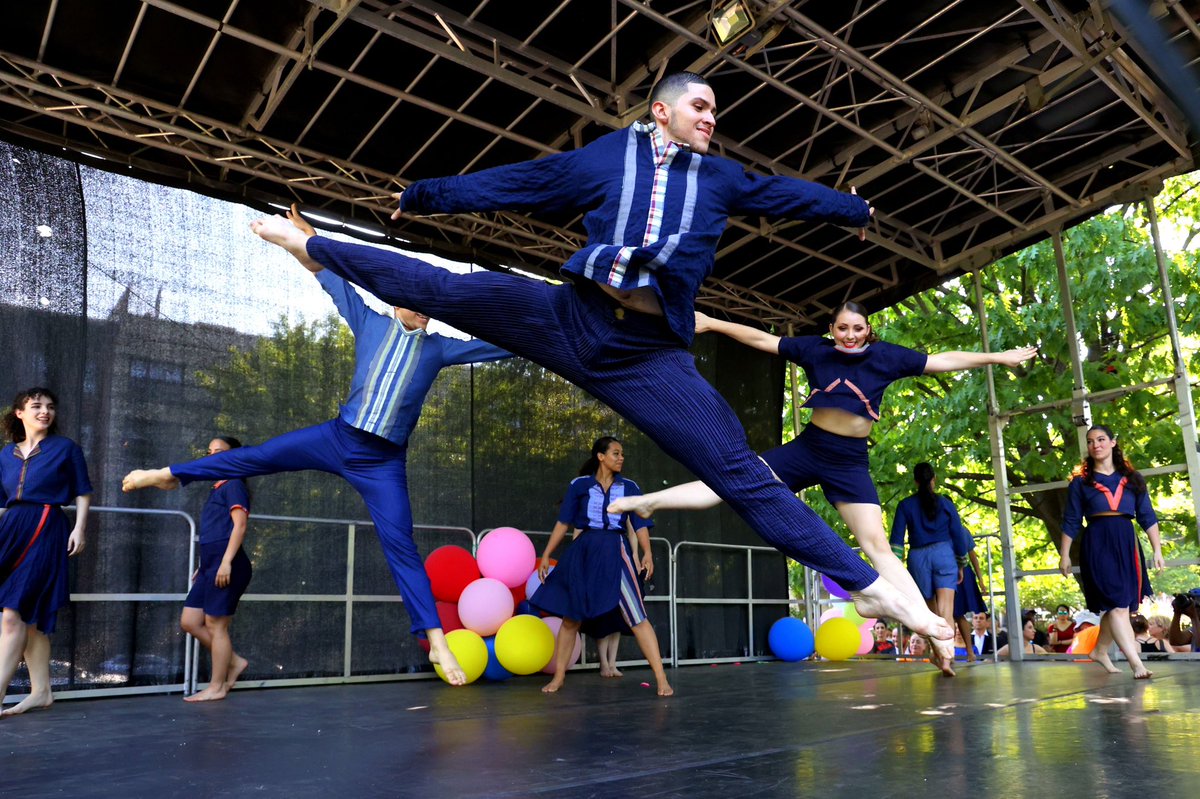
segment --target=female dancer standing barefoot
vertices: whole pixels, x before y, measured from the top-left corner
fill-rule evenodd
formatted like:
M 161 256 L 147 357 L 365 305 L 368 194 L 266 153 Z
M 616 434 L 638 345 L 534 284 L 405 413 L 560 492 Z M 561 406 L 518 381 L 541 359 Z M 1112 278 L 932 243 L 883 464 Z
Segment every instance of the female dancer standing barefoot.
M 544 551 L 538 571 L 543 583 L 530 599 L 533 606 L 561 617 L 554 677 L 542 690 L 551 694 L 562 687 L 576 634 L 584 622 L 590 623 L 598 635 L 607 635 L 614 628 L 613 617 L 632 631 L 657 680 L 657 692 L 661 697 L 674 694 L 664 670 L 655 633 L 646 615 L 637 576 L 640 568 L 653 575 L 653 564 L 648 529 L 652 523 L 641 519 L 635 531 L 643 555 L 635 567 L 625 532 L 630 520 L 626 514 L 611 514 L 604 510 L 613 498 L 641 494 L 637 484 L 621 476 L 624 459 L 622 442 L 607 435 L 594 442 L 589 459 L 571 484 L 560 508 L 559 517 Z M 550 573 L 550 557 L 571 526 L 584 530 Z
M 29 697 L 0 714 L 6 717 L 49 707 L 53 701 L 49 680 L 50 642 L 48 636 L 55 631 L 57 610 L 69 600 L 67 558 L 83 551 L 92 490 L 83 453 L 75 442 L 57 434 L 57 397 L 48 389 L 34 386 L 17 394 L 2 424 L 12 443 L 0 450 L 0 504 L 5 509 L 0 518 L 0 607 L 4 608 L 0 628 L 0 704 L 23 656 L 30 676 Z M 76 517 L 73 529 L 59 506 L 75 501 Z
M 210 651 L 212 659 L 210 682 L 207 688 L 184 699 L 189 702 L 222 700 L 249 663 L 234 651 L 229 630 L 236 608 L 252 577 L 252 565 L 243 548 L 250 506 L 249 492 L 244 479 L 233 478 L 215 482 L 202 511 L 199 528 L 200 562 L 180 620 L 181 627 Z M 209 456 L 241 447 L 240 441 L 234 437 L 218 436 L 211 441 L 208 448 Z
M 879 573 L 913 601 L 926 602 L 906 568 L 889 546 L 878 496 L 869 472 L 867 439 L 879 415 L 883 393 L 890 384 L 905 377 L 977 368 L 991 364 L 1014 367 L 1037 354 L 1034 346 L 997 353 L 947 352 L 930 355 L 877 340 L 862 305 L 850 301 L 836 308 L 829 330 L 832 339 L 821 336 L 781 337 L 745 325 L 713 319 L 697 311 L 696 332 L 716 331 L 763 352 L 781 355 L 804 369 L 811 391 L 803 406 L 814 409 L 809 424 L 796 439 L 761 455 L 781 482 L 794 492 L 819 484 L 827 500 L 834 506 Z M 720 503 L 720 497 L 702 482 L 693 482 L 612 504 L 613 512 L 632 512 L 644 517 L 660 509 L 707 509 Z M 953 676 L 953 641 L 934 639 L 938 665 L 947 676 Z
M 1149 679 L 1153 674 L 1145 668 L 1130 620 L 1130 612 L 1137 609 L 1143 597 L 1152 595 L 1147 568 L 1139 541 L 1131 520 L 1135 518 L 1146 532 L 1152 547 L 1154 567 L 1159 571 L 1164 568 L 1157 517 L 1150 503 L 1144 478 L 1126 459 L 1111 428 L 1095 424 L 1086 435 L 1088 455 L 1076 470 L 1068 489 L 1068 503 L 1063 522 L 1060 568 L 1065 577 L 1071 574 L 1070 550 L 1073 540 L 1083 534 L 1080 549 L 1080 573 L 1087 609 L 1101 615 L 1099 635 L 1089 657 L 1111 673 L 1120 673 L 1108 655 L 1109 646 L 1115 641 L 1128 660 L 1135 679 Z

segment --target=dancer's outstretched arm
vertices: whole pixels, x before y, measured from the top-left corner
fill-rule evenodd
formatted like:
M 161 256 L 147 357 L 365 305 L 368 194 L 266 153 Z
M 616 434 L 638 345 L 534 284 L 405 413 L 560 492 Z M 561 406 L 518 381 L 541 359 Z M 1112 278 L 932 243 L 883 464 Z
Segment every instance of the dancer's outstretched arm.
M 715 319 L 697 310 L 695 317 L 696 335 L 707 332 L 717 332 L 732 338 L 740 343 L 770 354 L 778 354 L 780 337 L 759 329 L 742 324 Z
M 989 365 L 997 365 L 1014 367 L 1036 355 L 1038 350 L 1038 346 L 1029 346 L 996 353 L 958 351 L 950 351 L 928 355 L 924 374 L 931 374 L 971 369 Z

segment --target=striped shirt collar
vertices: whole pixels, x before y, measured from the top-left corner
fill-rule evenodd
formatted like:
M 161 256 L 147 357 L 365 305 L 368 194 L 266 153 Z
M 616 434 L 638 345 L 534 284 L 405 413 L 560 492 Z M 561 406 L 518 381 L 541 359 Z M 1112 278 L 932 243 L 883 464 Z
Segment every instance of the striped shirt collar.
M 667 141 L 661 129 L 657 124 L 634 122 L 634 130 L 639 133 L 648 135 L 654 160 L 658 163 L 667 157 L 671 157 L 679 151 L 690 152 L 690 146 L 672 141 Z

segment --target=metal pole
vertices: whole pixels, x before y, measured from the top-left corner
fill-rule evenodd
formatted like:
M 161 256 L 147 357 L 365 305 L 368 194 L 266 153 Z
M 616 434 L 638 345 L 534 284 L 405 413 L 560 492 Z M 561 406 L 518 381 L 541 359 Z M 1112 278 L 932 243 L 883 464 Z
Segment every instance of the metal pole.
M 1073 381 L 1072 400 L 1072 421 L 1076 428 L 1080 457 L 1086 456 L 1086 438 L 1087 430 L 1091 425 L 1091 414 L 1084 377 L 1079 345 L 1079 339 L 1073 309 L 1072 295 L 1067 274 L 1061 234 L 1060 230 L 1055 230 L 1050 234 L 1056 263 L 1062 309 L 1066 326 L 1066 335 L 1071 363 Z
M 1007 423 L 1007 417 L 1000 417 L 992 364 L 985 367 L 988 392 L 988 423 L 1001 541 L 1009 635 L 1019 645 L 1010 647 L 1010 660 L 1023 661 L 1023 648 L 1020 644 L 1021 611 L 1015 576 L 1016 568 L 1013 544 L 1013 527 L 1006 467 L 1003 430 Z M 990 352 L 986 310 L 983 295 L 983 290 L 979 269 L 972 272 L 983 351 Z
M 1194 405 L 1192 399 L 1189 378 L 1181 344 L 1165 255 L 1162 248 L 1157 215 L 1152 196 L 1144 200 L 1147 211 L 1158 269 L 1174 358 L 1174 385 L 1178 406 L 1177 422 L 1181 428 L 1195 515 L 1200 529 L 1200 453 L 1197 448 Z

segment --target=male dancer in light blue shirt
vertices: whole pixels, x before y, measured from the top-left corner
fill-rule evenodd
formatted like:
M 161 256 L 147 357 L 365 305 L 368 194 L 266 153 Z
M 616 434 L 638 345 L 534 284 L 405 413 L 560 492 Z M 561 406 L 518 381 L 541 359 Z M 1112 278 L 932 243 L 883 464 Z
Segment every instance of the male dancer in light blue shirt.
M 425 632 L 430 645 L 430 661 L 441 666 L 451 685 L 465 684 L 465 676 L 446 644 L 427 575 L 413 538 L 413 524 L 406 479 L 407 441 L 418 420 L 425 396 L 443 366 L 489 361 L 512 357 L 509 352 L 480 340 L 464 341 L 425 332 L 430 317 L 398 306 L 389 317 L 371 310 L 349 282 L 328 271 L 317 271 L 316 276 L 355 335 L 356 366 L 350 392 L 337 418 L 316 426 L 290 432 L 256 446 L 238 448 L 166 468 L 133 471 L 122 480 L 125 493 L 151 486 L 170 490 L 193 481 L 241 477 L 313 469 L 340 475 L 358 491 L 368 508 L 394 578 L 412 620 L 412 632 Z M 315 233 L 294 207 L 288 218 L 301 229 Z

